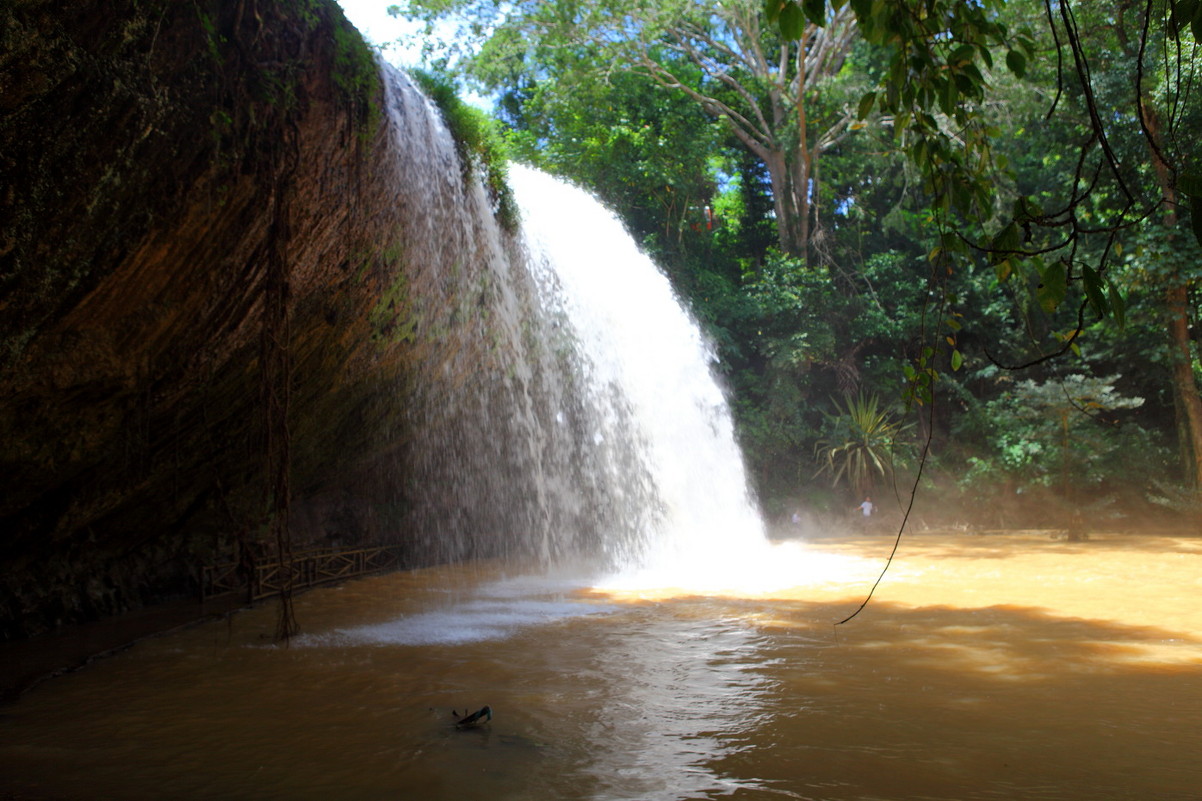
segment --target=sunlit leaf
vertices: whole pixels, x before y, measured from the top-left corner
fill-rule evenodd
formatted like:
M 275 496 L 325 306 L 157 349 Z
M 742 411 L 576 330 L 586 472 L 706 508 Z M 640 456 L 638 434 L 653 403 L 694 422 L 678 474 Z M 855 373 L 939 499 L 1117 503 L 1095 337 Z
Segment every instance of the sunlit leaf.
M 953 371 L 957 371 L 961 368 L 963 361 L 962 355 L 958 349 L 952 351 L 951 358 L 951 367 Z
M 779 24 L 782 36 L 786 39 L 797 40 L 803 36 L 805 27 L 805 18 L 801 8 L 794 2 L 788 2 L 781 9 L 779 17 Z

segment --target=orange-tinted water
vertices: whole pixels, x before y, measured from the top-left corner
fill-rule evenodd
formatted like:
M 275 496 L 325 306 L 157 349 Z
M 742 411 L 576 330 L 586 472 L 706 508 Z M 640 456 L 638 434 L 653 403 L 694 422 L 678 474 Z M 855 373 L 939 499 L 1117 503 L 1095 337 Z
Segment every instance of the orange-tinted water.
M 1202 539 L 1111 535 L 1071 544 L 1033 534 L 991 537 L 910 535 L 867 611 L 837 631 L 831 624 L 855 608 L 890 548 L 885 538 L 827 539 L 809 546 L 826 573 L 787 591 L 739 597 L 685 597 L 668 592 L 599 593 L 556 581 L 505 577 L 498 568 L 480 565 L 385 576 L 312 592 L 296 599 L 304 636 L 287 648 L 272 646 L 273 606 L 150 641 L 70 675 L 42 684 L 0 714 L 0 790 L 31 798 L 198 799 L 673 799 L 677 798 L 920 799 L 1202 799 Z M 451 727 L 451 713 L 487 703 L 496 711 L 492 723 L 462 732 Z

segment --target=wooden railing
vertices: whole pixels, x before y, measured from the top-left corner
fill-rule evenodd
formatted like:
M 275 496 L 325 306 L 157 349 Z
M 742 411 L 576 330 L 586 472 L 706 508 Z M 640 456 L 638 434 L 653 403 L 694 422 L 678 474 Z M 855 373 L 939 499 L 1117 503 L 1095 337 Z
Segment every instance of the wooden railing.
M 350 550 L 323 549 L 296 552 L 291 559 L 291 588 L 295 590 L 353 577 L 397 568 L 400 563 L 400 546 L 375 546 Z M 279 594 L 285 588 L 289 575 L 289 565 L 274 555 L 255 558 L 253 565 L 235 562 L 202 566 L 200 578 L 201 602 L 213 597 L 240 592 L 244 594 L 249 602 Z

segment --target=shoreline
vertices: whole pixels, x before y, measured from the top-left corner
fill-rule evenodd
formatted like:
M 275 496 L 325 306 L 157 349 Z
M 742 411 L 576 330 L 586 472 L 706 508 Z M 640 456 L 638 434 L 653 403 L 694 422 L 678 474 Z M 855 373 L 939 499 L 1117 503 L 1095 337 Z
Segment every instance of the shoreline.
M 0 706 L 13 703 L 25 693 L 44 681 L 82 668 L 94 661 L 122 651 L 145 639 L 165 635 L 183 628 L 228 615 L 247 606 L 243 598 L 232 595 L 203 602 L 188 600 L 145 608 L 114 617 L 86 623 L 70 625 L 29 639 L 0 643 Z
M 223 617 L 253 606 L 237 593 L 200 602 L 192 599 L 142 609 L 119 616 L 81 624 L 74 624 L 30 639 L 0 643 L 0 707 L 14 703 L 25 693 L 42 682 L 80 669 L 97 660 L 120 652 L 144 640 Z M 848 530 L 825 530 L 816 536 L 813 530 L 801 530 L 787 523 L 767 524 L 766 532 L 770 540 L 808 539 L 817 542 L 871 534 L 888 538 L 897 533 L 889 525 L 879 525 L 871 532 Z M 1063 529 L 922 528 L 908 529 L 904 535 L 920 537 L 926 534 L 959 534 L 967 537 L 980 538 L 1035 534 L 1052 540 L 1062 539 Z M 1202 537 L 1202 532 L 1185 525 L 1175 526 L 1156 526 L 1140 529 L 1124 527 L 1091 527 L 1083 542 L 1088 543 L 1091 536 L 1157 536 L 1191 538 Z

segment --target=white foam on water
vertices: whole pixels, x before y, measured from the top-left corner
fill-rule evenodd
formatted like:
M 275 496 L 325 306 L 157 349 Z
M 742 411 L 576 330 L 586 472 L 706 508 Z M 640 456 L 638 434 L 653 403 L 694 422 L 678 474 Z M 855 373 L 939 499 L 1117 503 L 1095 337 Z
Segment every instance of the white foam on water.
M 773 543 L 766 540 L 723 552 L 703 551 L 683 554 L 674 561 L 631 568 L 601 578 L 594 586 L 605 591 L 627 592 L 672 590 L 682 594 L 716 595 L 748 598 L 769 596 L 791 590 L 869 581 L 880 571 L 881 562 L 859 557 L 822 551 L 802 542 Z
M 583 585 L 580 581 L 547 576 L 523 576 L 489 583 L 474 589 L 468 598 L 438 604 L 435 608 L 399 617 L 389 621 L 343 629 L 320 635 L 304 635 L 297 640 L 300 645 L 344 646 L 349 645 L 423 645 L 456 644 L 507 639 L 523 629 L 548 625 L 567 619 L 608 614 L 617 608 L 604 602 L 575 596 Z

